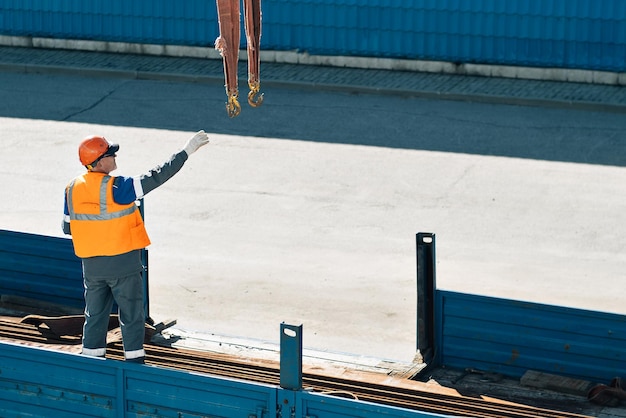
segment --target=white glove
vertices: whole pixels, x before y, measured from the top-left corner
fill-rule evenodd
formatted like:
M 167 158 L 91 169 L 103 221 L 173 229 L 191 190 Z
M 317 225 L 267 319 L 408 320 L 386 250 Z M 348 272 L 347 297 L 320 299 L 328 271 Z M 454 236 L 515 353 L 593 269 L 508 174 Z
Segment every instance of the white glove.
M 187 154 L 189 156 L 196 151 L 201 147 L 209 143 L 209 139 L 207 134 L 202 130 L 195 134 L 192 138 L 190 138 L 183 149 Z

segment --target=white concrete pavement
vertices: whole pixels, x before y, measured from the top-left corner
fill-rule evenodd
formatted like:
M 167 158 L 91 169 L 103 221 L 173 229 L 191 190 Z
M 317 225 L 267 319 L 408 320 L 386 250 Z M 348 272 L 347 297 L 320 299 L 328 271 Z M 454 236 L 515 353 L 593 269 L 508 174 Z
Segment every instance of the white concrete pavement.
M 443 289 L 625 314 L 624 289 L 626 258 L 625 198 L 626 168 L 619 166 L 385 147 L 316 142 L 285 138 L 266 138 L 215 133 L 206 125 L 212 143 L 194 154 L 178 175 L 146 198 L 146 224 L 151 237 L 150 256 L 151 315 L 156 321 L 174 317 L 183 329 L 279 342 L 279 323 L 304 324 L 304 345 L 308 348 L 410 361 L 415 353 L 415 232 L 434 232 L 437 240 L 437 285 Z M 68 180 L 82 171 L 76 157 L 78 143 L 86 134 L 97 132 L 120 144 L 117 175 L 136 175 L 163 161 L 184 144 L 192 131 L 7 117 L 0 117 L 0 176 L 4 197 L 0 202 L 0 228 L 61 237 L 62 191 Z M 625 141 L 623 131 L 615 130 L 614 142 Z M 411 105 L 429 107 L 429 102 L 419 100 Z M 589 117 L 584 111 L 571 117 Z

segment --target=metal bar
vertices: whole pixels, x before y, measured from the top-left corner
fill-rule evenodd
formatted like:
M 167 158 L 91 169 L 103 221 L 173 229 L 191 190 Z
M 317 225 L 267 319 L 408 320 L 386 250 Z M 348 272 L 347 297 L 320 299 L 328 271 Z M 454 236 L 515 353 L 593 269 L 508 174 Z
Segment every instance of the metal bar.
M 141 261 L 144 268 L 142 272 L 143 283 L 144 291 L 144 309 L 145 319 L 148 324 L 153 325 L 154 323 L 150 316 L 150 310 L 149 287 L 149 273 L 148 254 L 148 250 L 145 248 L 141 250 Z M 141 216 L 145 223 L 145 199 L 139 199 L 138 204 Z
M 435 319 L 435 294 L 436 284 L 435 261 L 435 233 L 418 233 L 416 237 L 417 279 L 417 351 L 425 363 L 429 363 L 432 359 L 436 350 L 434 333 Z
M 280 386 L 285 389 L 298 390 L 302 390 L 302 357 L 303 353 L 302 346 L 302 325 L 296 326 L 280 323 L 280 330 L 281 334 L 280 341 Z

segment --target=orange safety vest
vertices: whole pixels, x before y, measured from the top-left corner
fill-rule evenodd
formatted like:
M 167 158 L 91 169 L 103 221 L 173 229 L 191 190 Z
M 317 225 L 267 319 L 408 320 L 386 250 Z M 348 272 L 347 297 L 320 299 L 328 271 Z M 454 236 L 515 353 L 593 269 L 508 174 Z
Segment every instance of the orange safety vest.
M 88 172 L 73 180 L 66 189 L 72 239 L 76 255 L 81 258 L 97 256 L 112 256 L 126 253 L 130 251 L 145 248 L 150 242 L 140 213 L 135 203 L 127 204 L 117 204 L 113 198 L 113 177 L 102 173 Z

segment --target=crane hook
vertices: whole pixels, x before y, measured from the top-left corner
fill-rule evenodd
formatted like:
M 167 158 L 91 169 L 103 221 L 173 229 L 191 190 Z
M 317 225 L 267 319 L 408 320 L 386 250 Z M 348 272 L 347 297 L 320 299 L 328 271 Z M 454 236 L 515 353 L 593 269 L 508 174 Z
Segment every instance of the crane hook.
M 238 93 L 236 92 L 228 95 L 228 101 L 226 104 L 226 109 L 229 117 L 231 118 L 235 117 L 239 115 L 241 111 L 241 107 L 238 101 Z
M 260 88 L 260 82 L 249 82 L 250 91 L 248 94 L 248 102 L 252 107 L 256 107 L 260 106 L 263 102 L 264 95 L 262 92 L 259 96 Z

